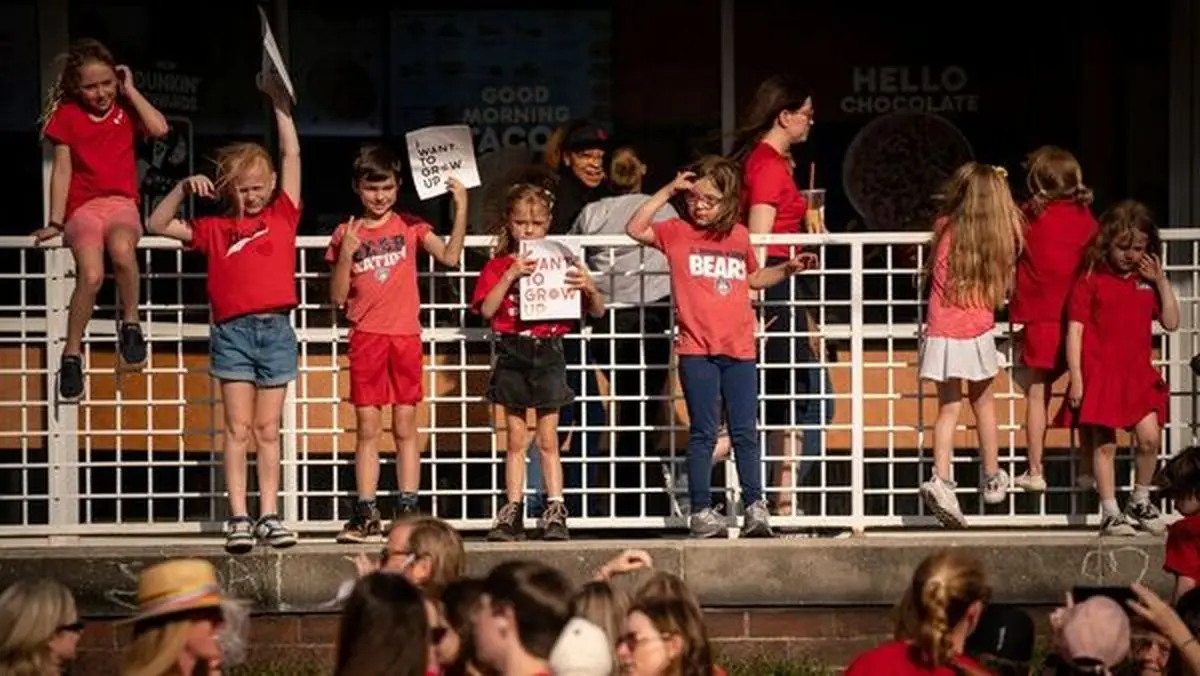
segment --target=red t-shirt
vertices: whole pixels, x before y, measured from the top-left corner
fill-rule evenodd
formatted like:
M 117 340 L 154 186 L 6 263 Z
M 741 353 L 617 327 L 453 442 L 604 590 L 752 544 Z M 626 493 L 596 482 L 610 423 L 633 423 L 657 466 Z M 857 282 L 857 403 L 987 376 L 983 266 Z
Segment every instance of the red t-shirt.
M 844 676 L 958 676 L 959 672 L 952 667 L 943 665 L 933 669 L 923 666 L 916 661 L 913 645 L 904 641 L 893 641 L 864 652 L 854 659 L 844 672 Z M 986 673 L 985 669 L 976 662 L 965 655 L 955 656 L 955 662 L 965 669 Z
M 743 215 L 748 223 L 750 207 L 761 204 L 772 206 L 777 210 L 771 234 L 795 234 L 805 232 L 801 226 L 807 209 L 807 202 L 795 183 L 788 159 L 767 143 L 763 142 L 757 145 L 746 158 L 744 165 Z M 793 246 L 775 244 L 767 247 L 767 256 L 771 258 L 789 258 L 793 256 Z
M 301 212 L 284 191 L 280 191 L 268 206 L 259 213 L 243 218 L 223 216 L 197 218 L 193 223 L 191 247 L 207 257 L 207 286 L 214 323 L 221 323 L 240 316 L 271 311 L 291 309 L 297 305 L 296 280 L 296 235 Z
M 1166 541 L 1164 571 L 1178 576 L 1200 581 L 1200 514 L 1193 514 L 1182 518 L 1169 527 Z
M 408 214 L 401 215 L 393 213 L 388 220 L 372 228 L 362 227 L 359 232 L 360 242 L 352 260 L 349 293 L 345 305 L 346 314 L 354 329 L 370 333 L 403 336 L 418 336 L 422 333 L 419 318 L 420 301 L 417 283 L 416 253 L 433 226 L 418 217 Z M 348 224 L 340 224 L 332 236 L 325 256 L 326 262 L 335 263 L 341 254 L 341 245 Z
M 1071 201 L 1059 200 L 1049 204 L 1026 228 L 1026 243 L 1017 263 L 1014 294 L 1010 307 L 1010 319 L 1016 323 L 1061 322 L 1072 286 L 1078 274 L 1088 246 L 1099 226 L 1088 208 Z
M 1068 319 L 1084 324 L 1082 357 L 1086 388 L 1088 371 L 1106 369 L 1121 371 L 1152 368 L 1152 324 L 1161 315 L 1161 301 L 1155 287 L 1135 272 L 1123 275 L 1115 274 L 1106 266 L 1099 266 L 1094 270 L 1082 274 L 1074 285 L 1068 307 Z
M 729 234 L 720 238 L 681 219 L 669 219 L 653 224 L 654 246 L 663 252 L 668 261 L 673 296 L 676 308 L 678 332 L 675 349 L 678 355 L 720 355 L 744 360 L 756 359 L 755 318 L 749 294 L 748 276 L 759 268 L 745 225 L 737 224 Z
M 63 101 L 57 106 L 45 129 L 45 137 L 55 144 L 69 146 L 71 155 L 71 175 L 64 219 L 68 219 L 78 207 L 91 200 L 99 197 L 120 196 L 138 200 L 138 181 L 135 154 L 135 140 L 141 125 L 138 115 L 122 102 L 116 102 L 102 118 L 94 119 L 81 107 L 72 101 Z
M 565 320 L 525 322 L 519 318 L 520 301 L 519 292 L 519 281 L 514 281 L 491 320 L 491 330 L 497 334 L 519 334 L 542 338 L 561 336 L 571 331 L 576 322 Z M 477 281 L 471 307 L 472 311 L 479 313 L 482 305 L 488 294 L 500 281 L 515 258 L 510 254 L 493 258 L 486 264 Z M 581 317 L 583 299 L 581 293 Z
M 962 306 L 953 304 L 947 297 L 946 290 L 949 280 L 949 270 L 948 261 L 953 235 L 951 230 L 940 241 L 935 256 L 933 275 L 927 313 L 926 335 L 932 337 L 941 337 L 962 340 L 974 339 L 991 331 L 995 324 L 995 315 L 993 309 L 978 304 Z M 936 227 L 940 229 L 952 227 L 943 220 Z

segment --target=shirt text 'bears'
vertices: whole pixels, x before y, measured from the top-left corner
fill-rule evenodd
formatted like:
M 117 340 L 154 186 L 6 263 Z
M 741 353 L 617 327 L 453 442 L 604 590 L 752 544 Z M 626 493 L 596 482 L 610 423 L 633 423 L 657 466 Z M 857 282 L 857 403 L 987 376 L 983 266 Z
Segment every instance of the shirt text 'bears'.
M 747 277 L 747 266 L 744 254 L 736 252 L 709 250 L 697 247 L 692 249 L 688 256 L 688 266 L 690 277 L 704 279 L 712 279 L 717 292 L 722 295 L 727 295 L 732 289 L 731 281 L 744 281 Z

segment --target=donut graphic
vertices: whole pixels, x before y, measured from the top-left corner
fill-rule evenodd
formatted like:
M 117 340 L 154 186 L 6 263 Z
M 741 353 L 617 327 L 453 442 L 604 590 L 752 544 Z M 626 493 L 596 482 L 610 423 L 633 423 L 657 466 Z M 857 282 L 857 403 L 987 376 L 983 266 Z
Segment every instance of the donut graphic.
M 935 195 L 955 169 L 974 158 L 972 146 L 955 124 L 940 115 L 929 113 L 901 112 L 878 117 L 863 127 L 848 147 L 843 163 L 843 186 L 850 203 L 862 217 L 868 229 L 876 231 L 909 231 L 930 229 L 936 210 Z

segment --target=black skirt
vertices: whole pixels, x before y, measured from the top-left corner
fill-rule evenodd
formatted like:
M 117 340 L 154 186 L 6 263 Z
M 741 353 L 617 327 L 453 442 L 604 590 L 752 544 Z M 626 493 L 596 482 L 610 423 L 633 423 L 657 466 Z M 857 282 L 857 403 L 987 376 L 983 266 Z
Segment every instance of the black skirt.
M 486 395 L 487 400 L 511 409 L 522 409 L 555 410 L 573 402 L 576 395 L 567 383 L 566 366 L 561 338 L 536 338 L 525 335 L 499 335 L 495 342 L 496 359 Z

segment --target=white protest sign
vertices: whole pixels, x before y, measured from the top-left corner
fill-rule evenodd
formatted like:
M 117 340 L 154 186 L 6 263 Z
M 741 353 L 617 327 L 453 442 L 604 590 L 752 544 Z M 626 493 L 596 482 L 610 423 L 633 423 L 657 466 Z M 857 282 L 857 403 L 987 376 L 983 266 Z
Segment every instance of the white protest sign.
M 481 186 L 470 127 L 465 125 L 425 127 L 406 133 L 408 155 L 414 182 L 421 201 L 447 193 L 446 179 L 453 176 L 468 189 Z
M 258 8 L 261 20 L 263 49 L 261 73 L 266 76 L 273 72 L 277 74 L 293 102 L 295 102 L 295 92 L 279 49 L 271 31 L 267 16 L 260 5 Z
M 566 284 L 566 273 L 573 265 L 583 265 L 582 251 L 578 246 L 547 239 L 521 241 L 521 253 L 537 262 L 536 271 L 520 280 L 520 318 L 523 322 L 545 320 L 576 320 L 581 318 L 582 312 L 581 292 Z

